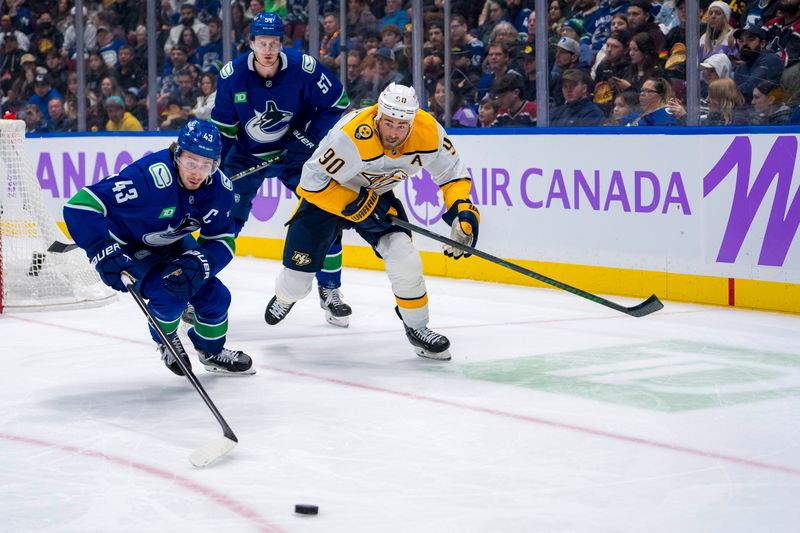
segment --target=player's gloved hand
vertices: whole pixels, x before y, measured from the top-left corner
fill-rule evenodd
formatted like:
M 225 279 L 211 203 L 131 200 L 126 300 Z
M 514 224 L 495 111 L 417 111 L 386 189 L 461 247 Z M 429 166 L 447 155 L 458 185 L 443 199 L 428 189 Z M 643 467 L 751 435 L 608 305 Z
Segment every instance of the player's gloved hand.
M 295 165 L 301 165 L 307 161 L 317 147 L 316 142 L 306 133 L 297 129 L 293 129 L 290 134 L 286 143 L 284 152 L 280 155 L 280 163 L 284 164 L 288 167 Z
M 121 278 L 121 273 L 134 265 L 134 263 L 130 256 L 124 253 L 119 243 L 111 239 L 107 239 L 86 250 L 91 263 L 97 270 L 103 282 L 117 291 L 128 292 Z
M 170 262 L 164 270 L 162 276 L 165 289 L 177 298 L 188 300 L 198 293 L 204 281 L 209 279 L 211 271 L 210 264 L 205 255 L 198 248 L 186 251 L 180 256 Z
M 393 207 L 388 196 L 384 196 L 378 195 L 375 191 L 362 187 L 357 198 L 352 202 L 346 206 L 342 213 L 345 218 L 357 224 L 364 230 L 370 232 L 379 233 L 392 227 L 392 224 L 388 217 L 398 215 L 398 211 Z
M 477 244 L 480 215 L 476 206 L 470 200 L 457 200 L 451 207 L 442 217 L 444 221 L 451 225 L 451 230 L 450 239 L 462 244 L 473 247 Z M 460 249 L 450 245 L 444 245 L 443 248 L 445 256 L 452 257 L 457 260 L 462 256 L 469 257 L 471 254 L 464 252 Z

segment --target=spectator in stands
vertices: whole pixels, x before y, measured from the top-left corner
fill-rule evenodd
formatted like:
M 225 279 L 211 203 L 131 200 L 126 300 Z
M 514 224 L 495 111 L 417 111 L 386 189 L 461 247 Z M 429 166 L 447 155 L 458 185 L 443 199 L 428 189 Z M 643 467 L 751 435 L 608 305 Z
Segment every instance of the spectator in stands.
M 339 58 L 341 50 L 340 39 L 340 29 L 338 13 L 329 12 L 324 15 L 322 20 L 323 30 L 323 34 L 320 40 L 319 58 L 324 65 L 334 73 L 338 72 Z
M 589 34 L 584 31 L 584 27 L 582 21 L 576 18 L 572 18 L 565 21 L 560 30 L 560 35 L 568 37 L 579 43 L 580 47 L 580 54 L 579 63 L 586 67 L 593 64 L 595 52 L 591 48 L 590 43 Z
M 164 120 L 161 125 L 160 129 L 165 130 L 178 130 L 190 119 L 189 115 L 191 110 L 195 105 L 199 95 L 194 85 L 194 80 L 191 73 L 188 69 L 184 69 L 176 74 L 176 80 L 178 88 L 177 92 L 171 93 L 166 100 L 166 112 L 161 116 Z
M 780 5 L 780 0 L 746 0 L 745 5 L 739 12 L 738 27 L 745 27 L 749 25 L 754 26 L 762 27 L 766 22 L 771 20 L 778 16 L 778 12 Z
M 29 37 L 24 33 L 15 28 L 12 18 L 8 15 L 3 15 L 0 21 L 0 47 L 8 36 L 13 36 L 18 46 L 18 50 L 20 50 L 24 53 L 29 51 L 30 43 Z
M 77 130 L 77 125 L 75 120 L 66 115 L 62 98 L 59 97 L 51 99 L 48 103 L 48 107 L 49 119 L 47 127 L 50 132 L 73 132 Z
M 651 12 L 652 6 L 650 0 L 631 0 L 628 7 L 627 12 L 628 22 L 631 34 L 636 35 L 637 33 L 644 32 L 650 35 L 656 54 L 664 49 L 665 37 L 659 26 L 655 21 Z
M 218 75 L 223 63 L 222 21 L 217 17 L 212 17 L 207 23 L 209 30 L 209 43 L 200 47 L 197 51 L 195 60 L 193 62 L 200 66 L 202 72 L 214 73 Z M 231 58 L 236 57 L 237 53 L 234 45 L 231 51 Z
M 754 26 L 749 26 L 745 28 L 738 28 L 734 33 L 739 51 L 739 56 L 742 61 L 737 67 L 733 76 L 738 87 L 744 98 L 746 103 L 750 104 L 755 86 L 762 81 L 771 81 L 779 85 L 783 71 L 783 64 L 776 54 L 764 49 L 766 34 L 762 28 Z
M 38 106 L 34 104 L 27 104 L 18 115 L 19 119 L 24 121 L 26 125 L 26 133 L 40 133 L 48 131 L 46 121 L 43 114 Z
M 130 112 L 126 111 L 124 101 L 122 97 L 115 95 L 105 99 L 105 108 L 108 115 L 108 120 L 105 126 L 105 131 L 143 131 L 143 126 Z
M 753 91 L 752 103 L 754 114 L 751 121 L 752 124 L 769 125 L 781 125 L 788 124 L 791 116 L 791 110 L 786 104 L 787 96 L 785 88 L 770 81 L 765 81 L 758 84 Z
M 470 64 L 474 67 L 479 67 L 483 60 L 485 48 L 483 42 L 469 34 L 469 29 L 465 17 L 457 14 L 452 17 L 450 24 L 450 29 L 451 45 L 453 49 L 457 47 L 465 53 L 469 58 Z
M 777 53 L 785 68 L 784 85 L 791 86 L 788 78 L 795 78 L 800 77 L 800 0 L 781 0 L 779 7 L 780 15 L 765 23 L 764 28 L 767 37 L 766 42 L 769 49 Z
M 490 37 L 492 31 L 496 25 L 502 21 L 511 22 L 508 15 L 508 8 L 505 0 L 487 0 L 484 5 L 484 9 L 479 18 L 478 26 L 479 37 L 483 43 L 487 45 L 491 44 Z
M 25 0 L 5 0 L 6 15 L 10 16 L 15 27 L 19 30 L 29 35 L 31 31 L 31 24 L 34 18 L 31 12 L 25 4 Z
M 61 54 L 59 50 L 51 50 L 46 55 L 45 62 L 44 62 L 50 76 L 51 84 L 60 94 L 64 94 L 66 90 L 66 83 L 69 71 L 64 67 Z
M 405 57 L 404 52 L 404 44 L 402 38 L 402 33 L 399 27 L 392 24 L 390 24 L 383 27 L 380 32 L 381 38 L 381 47 L 388 48 L 394 52 L 396 61 L 398 62 L 399 70 L 404 71 L 401 67 L 401 63 L 404 63 L 403 67 L 407 73 L 408 69 L 408 58 Z M 402 60 L 399 56 L 403 54 Z
M 562 74 L 568 70 L 579 68 L 580 50 L 580 46 L 578 42 L 568 37 L 561 37 L 557 43 L 554 64 L 551 71 L 550 80 L 550 98 L 557 105 L 562 105 L 564 102 L 563 91 L 561 90 L 562 78 Z
M 686 0 L 675 0 L 675 10 L 678 22 L 675 26 L 668 31 L 665 38 L 665 50 L 671 50 L 678 43 L 686 44 Z M 702 20 L 703 13 L 702 8 L 698 6 L 698 20 Z
M 7 35 L 2 47 L 3 52 L 0 58 L 0 89 L 7 92 L 11 87 L 13 82 L 22 72 L 22 57 L 27 56 L 35 60 L 31 54 L 24 54 L 18 47 L 18 39 L 12 34 Z
M 486 128 L 495 126 L 497 117 L 499 110 L 499 102 L 493 99 L 487 94 L 481 101 L 478 109 L 479 127 Z
M 12 83 L 12 88 L 22 101 L 26 101 L 34 94 L 34 81 L 37 75 L 37 68 L 36 59 L 33 54 L 28 53 L 21 56 L 22 71 L 17 76 Z
M 377 28 L 377 20 L 374 15 L 369 9 L 366 0 L 348 0 L 347 19 L 347 34 L 351 36 L 363 36 L 369 31 L 375 31 Z
M 346 91 L 349 97 L 352 108 L 359 108 L 361 100 L 371 91 L 371 83 L 361 74 L 362 54 L 359 50 L 350 50 L 348 53 L 346 71 L 347 80 Z
M 625 125 L 632 126 L 672 126 L 677 124 L 676 118 L 668 109 L 668 101 L 674 97 L 671 85 L 665 78 L 649 78 L 644 81 L 639 91 L 639 102 L 642 110 L 640 114 Z
M 596 0 L 575 0 L 573 4 L 574 12 L 572 18 L 581 22 L 581 26 L 577 40 L 588 45 L 589 49 L 595 54 L 600 50 L 605 43 L 605 39 L 609 31 L 610 20 L 608 17 L 609 12 L 607 7 L 601 8 Z M 587 63 L 591 66 L 591 60 Z
M 178 90 L 178 86 L 176 76 L 177 73 L 184 70 L 188 64 L 188 53 L 182 45 L 178 45 L 171 50 L 169 56 L 169 61 L 164 63 L 164 68 L 162 72 L 161 87 L 161 94 L 168 96 Z
M 135 44 L 133 49 L 134 53 L 135 62 L 142 72 L 147 72 L 148 43 L 147 30 L 145 26 L 139 25 L 135 31 Z M 160 64 L 163 59 L 163 49 L 157 51 L 157 60 Z
M 749 115 L 748 110 L 744 104 L 744 98 L 733 80 L 729 78 L 725 78 L 713 81 L 709 84 L 708 103 L 709 112 L 707 116 L 701 119 L 701 124 L 710 126 L 729 125 L 740 125 L 747 124 L 749 120 Z
M 193 62 L 197 60 L 196 56 L 197 52 L 201 45 L 193 29 L 189 27 L 184 27 L 181 32 L 179 43 L 183 45 L 191 62 Z M 210 41 L 210 28 L 209 30 L 209 43 Z
M 240 1 L 236 1 L 231 4 L 231 23 L 234 41 L 241 52 L 247 35 L 248 21 L 245 15 L 245 11 L 243 6 Z
M 604 48 L 606 52 L 604 57 L 595 70 L 594 102 L 603 109 L 606 115 L 616 98 L 621 92 L 616 83 L 612 83 L 612 78 L 623 79 L 628 71 L 630 65 L 628 51 L 628 45 L 630 41 L 629 34 L 623 30 L 613 30 L 608 36 Z
M 97 33 L 96 38 L 98 51 L 103 60 L 110 69 L 117 69 L 119 65 L 118 56 L 118 50 L 126 44 L 123 40 L 114 37 L 109 27 L 101 25 L 97 29 Z
M 529 45 L 525 46 L 523 60 L 523 83 L 524 81 L 523 97 L 528 100 L 536 101 L 537 97 L 536 63 L 535 48 Z
M 496 127 L 531 127 L 536 125 L 537 115 L 535 102 L 526 100 L 523 95 L 524 85 L 522 77 L 516 73 L 507 73 L 494 80 L 490 90 L 490 96 L 498 101 L 500 105 L 496 120 Z
M 207 44 L 210 40 L 208 27 L 196 18 L 196 12 L 194 4 L 190 2 L 185 2 L 180 7 L 180 23 L 170 29 L 168 37 L 164 45 L 164 52 L 168 53 L 179 44 L 184 26 L 193 29 L 201 45 Z
M 453 89 L 451 92 L 451 127 L 476 127 L 478 122 L 478 117 L 470 105 L 465 103 L 463 97 L 459 91 Z M 445 95 L 446 97 L 444 77 L 442 77 L 435 83 L 435 90 L 429 104 L 429 111 L 443 126 L 445 123 Z
M 107 100 L 111 96 L 123 96 L 123 90 L 119 86 L 115 76 L 108 75 L 101 79 L 100 86 L 100 91 L 98 95 L 99 99 L 103 101 Z
M 699 57 L 701 61 L 715 54 L 720 53 L 728 55 L 735 55 L 736 49 L 733 34 L 734 30 L 730 26 L 729 21 L 731 13 L 731 6 L 720 0 L 715 0 L 710 4 L 706 14 L 707 22 L 705 33 L 701 36 L 699 46 Z
M 727 55 L 720 53 L 709 57 L 700 64 L 701 86 L 701 97 L 706 97 L 708 93 L 708 84 L 717 79 L 726 78 L 730 78 L 732 66 L 730 60 Z
M 63 35 L 55 27 L 52 15 L 48 12 L 44 12 L 38 18 L 36 24 L 36 29 L 32 35 L 30 51 L 43 60 L 47 52 L 53 49 L 60 50 L 63 45 Z
M 370 98 L 373 102 L 377 102 L 378 97 L 385 87 L 392 83 L 406 84 L 408 83 L 403 74 L 397 70 L 396 65 L 394 52 L 387 48 L 383 47 L 378 49 L 374 56 L 376 62 L 376 79 L 374 83 L 370 94 Z
M 606 121 L 605 125 L 612 125 L 616 126 L 625 125 L 632 121 L 642 112 L 639 103 L 639 93 L 633 90 L 629 90 L 623 92 L 616 96 L 610 118 Z
M 2 98 L 0 106 L 0 112 L 3 116 L 7 113 L 11 113 L 17 116 L 26 103 L 20 99 L 12 87 L 5 92 L 5 96 Z
M 649 34 L 643 32 L 634 35 L 628 45 L 628 52 L 631 63 L 625 76 L 621 78 L 613 77 L 610 80 L 617 90 L 621 91 L 640 88 L 645 80 L 649 78 L 663 77 L 664 72 L 659 63 L 658 52 Z
M 552 0 L 549 5 L 548 12 L 548 25 L 550 32 L 557 35 L 563 23 L 566 20 L 562 6 L 561 0 Z M 530 28 L 531 21 L 529 18 L 528 25 Z M 529 29 L 529 35 L 532 33 Z
M 208 121 L 215 102 L 216 92 L 216 75 L 212 73 L 204 73 L 200 79 L 200 95 L 197 96 L 195 105 L 189 113 L 190 117 Z
M 143 94 L 147 83 L 146 73 L 141 70 L 135 62 L 134 51 L 127 44 L 118 50 L 118 59 L 119 61 L 118 74 L 119 85 L 123 92 L 127 92 L 131 89 L 135 89 L 137 94 Z
M 592 88 L 591 76 L 586 71 L 578 69 L 569 69 L 563 73 L 561 86 L 564 104 L 553 108 L 551 119 L 551 125 L 556 127 L 585 126 L 601 126 L 605 118 L 603 111 L 588 98 Z
M 75 26 L 75 7 L 72 7 L 70 13 L 71 14 L 69 24 L 64 33 L 64 37 L 62 47 L 62 55 L 68 60 L 73 60 L 76 56 L 76 42 L 77 38 Z M 97 28 L 93 22 L 89 17 L 86 7 L 84 5 L 83 10 L 84 36 L 84 46 L 86 52 L 96 49 L 96 36 Z
M 34 93 L 28 100 L 28 104 L 34 104 L 38 106 L 44 116 L 45 120 L 49 120 L 49 114 L 47 105 L 50 100 L 54 98 L 61 98 L 61 95 L 54 89 L 52 87 L 50 78 L 48 74 L 37 74 L 34 81 Z
M 387 25 L 392 24 L 399 28 L 405 27 L 405 26 L 409 21 L 408 14 L 402 8 L 402 0 L 386 0 L 384 10 L 385 16 L 378 21 L 378 30 L 380 30 Z
M 112 72 L 104 61 L 99 52 L 92 52 L 89 56 L 87 63 L 86 88 L 97 95 L 100 91 L 100 83 L 103 78 L 112 75 Z
M 486 72 L 480 79 L 478 87 L 478 99 L 481 100 L 488 92 L 494 80 L 510 71 L 509 66 L 509 58 L 508 47 L 503 43 L 496 42 L 489 45 L 486 63 Z

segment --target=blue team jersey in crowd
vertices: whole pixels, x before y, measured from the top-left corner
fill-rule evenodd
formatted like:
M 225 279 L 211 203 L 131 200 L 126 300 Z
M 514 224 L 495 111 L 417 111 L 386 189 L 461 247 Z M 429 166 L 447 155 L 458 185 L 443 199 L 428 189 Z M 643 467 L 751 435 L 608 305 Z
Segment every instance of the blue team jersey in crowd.
M 286 49 L 280 53 L 280 68 L 272 78 L 266 79 L 257 73 L 254 66 L 254 55 L 251 51 L 226 64 L 220 72 L 214 108 L 210 119 L 220 129 L 224 143 L 232 143 L 235 139 L 243 150 L 257 157 L 267 157 L 282 151 L 292 129 L 304 131 L 317 143 L 339 118 L 349 103 L 341 83 L 331 72 L 310 56 Z
M 234 222 L 230 215 L 234 202 L 233 183 L 218 170 L 198 190 L 190 191 L 181 186 L 170 149 L 165 149 L 143 157 L 125 168 L 120 173 L 108 177 L 93 185 L 86 186 L 70 199 L 64 209 L 64 220 L 75 242 L 85 250 L 111 238 L 135 250 L 164 248 L 176 243 L 196 231 L 200 232 L 199 243 L 209 257 L 214 275 L 230 262 L 234 253 Z

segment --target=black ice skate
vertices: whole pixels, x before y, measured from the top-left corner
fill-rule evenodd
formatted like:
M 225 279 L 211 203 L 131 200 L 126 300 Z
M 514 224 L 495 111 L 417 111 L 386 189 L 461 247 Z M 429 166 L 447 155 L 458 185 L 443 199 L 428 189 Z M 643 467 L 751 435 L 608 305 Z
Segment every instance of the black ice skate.
M 181 319 L 183 322 L 191 326 L 195 325 L 194 324 L 195 316 L 195 310 L 191 303 L 187 305 L 182 314 Z
M 450 342 L 446 337 L 431 330 L 426 327 L 418 328 L 410 328 L 404 324 L 405 331 L 408 339 L 414 347 L 415 352 L 419 357 L 436 360 L 447 361 L 452 359 L 449 350 Z M 398 316 L 402 319 L 398 306 L 395 310 Z
M 206 370 L 210 372 L 237 375 L 250 375 L 255 373 L 255 369 L 252 368 L 252 360 L 248 355 L 241 351 L 236 351 L 227 349 L 223 349 L 219 354 L 213 355 L 198 349 L 197 351 L 200 361 L 204 366 Z
M 276 325 L 286 317 L 295 303 L 285 303 L 277 299 L 277 295 L 273 297 L 269 302 L 265 312 L 265 321 L 271 325 Z
M 332 289 L 319 287 L 320 307 L 325 310 L 326 318 L 327 322 L 335 326 L 341 327 L 345 328 L 349 326 L 349 317 L 352 313 L 351 307 L 342 301 L 340 289 Z
M 175 374 L 181 376 L 185 375 L 183 371 L 167 346 L 161 343 L 158 348 L 161 354 L 161 357 L 167 367 Z M 177 334 L 175 334 L 169 337 L 172 345 L 187 367 L 191 370 L 191 363 L 187 354 Z

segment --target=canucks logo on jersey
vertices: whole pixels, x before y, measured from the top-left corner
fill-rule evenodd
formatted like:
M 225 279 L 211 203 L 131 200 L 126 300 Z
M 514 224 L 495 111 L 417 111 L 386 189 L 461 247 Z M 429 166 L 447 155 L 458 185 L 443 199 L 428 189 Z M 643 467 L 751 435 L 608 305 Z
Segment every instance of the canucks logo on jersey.
M 245 129 L 249 137 L 258 142 L 263 143 L 273 142 L 281 139 L 288 130 L 293 113 L 279 109 L 273 99 L 266 102 L 265 112 L 257 113 L 246 124 Z
M 170 223 L 165 230 L 144 234 L 142 237 L 143 242 L 151 246 L 166 246 L 174 243 L 180 240 L 186 235 L 201 229 L 201 225 L 199 221 L 187 214 L 181 220 L 176 227 L 173 228 Z

